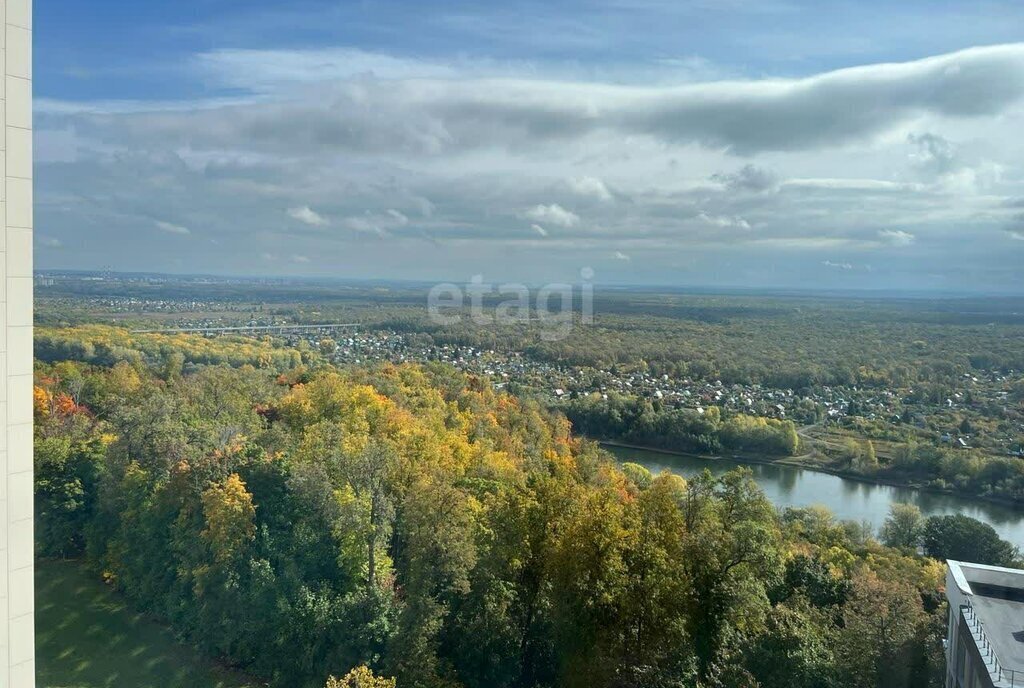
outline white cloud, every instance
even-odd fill
[[[751,229],[749,222],[741,217],[717,216],[713,216],[702,212],[696,217],[701,221],[711,226],[723,228],[737,228],[747,230]]]
[[[1015,231],[1010,231],[1009,234],[1011,238],[1015,240],[1024,241],[1024,233],[1019,232]]]
[[[404,226],[408,224],[409,220],[407,216],[401,212],[397,210],[393,209],[389,209],[385,212],[399,224],[399,225]]]
[[[291,257],[292,262],[299,263],[311,263],[310,258],[306,256],[298,254],[293,254]]]
[[[579,216],[555,203],[548,205],[538,205],[525,212],[525,217],[540,223],[545,223],[561,227],[568,228],[576,226],[580,220]]]
[[[378,237],[385,238],[388,234],[381,222],[370,216],[356,216],[347,218],[343,224],[348,228],[358,233],[368,233],[377,235]]]
[[[901,247],[908,246],[914,243],[916,238],[914,234],[901,230],[886,230],[878,230],[878,237],[883,241],[893,246]]]
[[[904,63],[875,64],[838,70],[799,79],[734,80],[676,86],[629,86],[523,78],[402,78],[404,69],[395,69],[394,80],[355,75],[347,70],[324,69],[325,84],[294,100],[260,99],[241,105],[199,106],[191,112],[160,111],[114,114],[82,114],[84,128],[113,142],[160,138],[170,145],[212,150],[241,145],[269,152],[348,150],[358,152],[435,154],[449,150],[477,150],[499,146],[508,148],[545,147],[558,140],[581,140],[598,131],[649,137],[666,144],[692,144],[748,155],[766,151],[795,151],[834,147],[873,138],[923,116],[965,118],[996,115],[1024,97],[1024,43],[976,48]],[[250,81],[259,83],[260,75],[298,80],[311,61],[304,55],[282,76],[274,76],[277,51],[245,51],[245,62],[258,65]]]
[[[156,221],[155,223],[158,228],[165,232],[181,235],[188,235],[192,233],[187,227],[180,225],[164,221]]]
[[[649,81],[640,87],[556,79],[543,63],[519,79],[484,78],[488,71],[456,60],[423,71],[399,61],[340,65],[305,71],[316,55],[276,66],[271,53],[234,55],[246,62],[231,77],[245,95],[200,102],[51,104],[37,111],[37,141],[57,135],[62,154],[43,159],[37,181],[39,225],[62,238],[88,227],[97,240],[70,252],[39,251],[46,267],[105,265],[159,269],[298,271],[289,256],[312,256],[308,272],[330,267],[356,276],[366,271],[444,279],[469,269],[506,269],[508,279],[550,281],[574,261],[601,259],[644,280],[668,282],[683,278],[665,266],[691,265],[684,278],[692,283],[723,279],[753,284],[828,277],[821,261],[855,265],[850,276],[834,270],[837,283],[874,265],[876,280],[909,283],[943,273],[943,288],[980,283],[967,272],[994,269],[1005,284],[1024,285],[1006,242],[1017,244],[1024,226],[1010,217],[1024,207],[1024,103],[1024,44],[968,51],[897,65],[872,65],[797,79],[747,79],[681,86]],[[158,251],[138,251],[129,238],[156,218],[177,219],[201,235],[208,251],[187,253],[192,242],[165,240]],[[166,222],[158,231],[183,234],[189,229]],[[645,258],[634,264],[618,248]]]
[[[287,214],[292,218],[311,226],[324,226],[328,224],[327,219],[312,209],[308,206],[307,205],[287,209]]]
[[[380,232],[380,227],[366,218],[362,217],[350,217],[345,220],[345,225],[351,229],[362,232]]]
[[[612,195],[605,184],[601,179],[590,176],[575,177],[568,180],[569,187],[572,191],[581,196],[592,197],[602,201],[608,201],[612,199]]]
[[[409,218],[403,213],[393,208],[389,208],[382,213],[365,212],[360,216],[352,216],[345,219],[342,224],[349,229],[358,233],[373,234],[383,239],[393,237],[395,232],[400,232],[409,225]],[[423,229],[418,229],[418,234],[423,237]]]
[[[834,262],[829,260],[825,260],[821,264],[827,267],[844,270],[848,271],[853,269],[853,265],[847,262]]]
[[[615,251],[613,256],[616,260],[623,261],[630,261],[632,257],[620,251]]]
[[[423,78],[449,78],[456,75],[455,68],[439,63],[431,63],[352,48],[333,48],[297,50],[222,49],[201,53],[195,57],[195,64],[201,72],[227,87],[269,91],[289,85],[356,78],[376,77],[382,79]]]
[[[48,248],[59,248],[63,246],[63,243],[58,238],[38,235],[36,237],[37,242],[42,246]]]
[[[794,178],[783,181],[783,186],[801,189],[815,189],[849,191],[894,191],[923,190],[923,185],[872,179],[836,178]]]

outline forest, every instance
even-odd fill
[[[591,438],[617,440],[646,447],[703,454],[718,454],[724,451],[747,451],[769,455],[784,456],[796,454],[800,444],[795,425],[792,421],[735,414],[723,419],[718,407],[713,406],[701,413],[688,409],[668,409],[644,399],[612,393],[603,398],[598,394],[571,400],[561,407],[577,432]]]
[[[343,320],[400,333],[413,347],[456,346],[522,353],[530,364],[511,379],[509,390],[549,403],[551,390],[558,385],[574,390],[568,403],[555,404],[584,436],[657,448],[708,454],[748,453],[770,458],[817,452],[806,463],[865,478],[1015,503],[1024,502],[1024,330],[1015,299],[830,299],[791,295],[711,295],[599,290],[595,302],[596,323],[574,329],[564,341],[542,341],[533,325],[495,325],[482,328],[467,320],[449,327],[430,323],[417,303],[423,294],[412,287],[334,287],[310,284],[268,286],[204,285],[202,292],[186,285],[139,286],[87,281],[76,288],[112,303],[137,303],[144,295],[166,305],[171,298],[209,298],[204,307],[217,309],[219,325],[263,316],[300,322]],[[323,363],[331,354],[303,340],[291,347],[271,338],[220,337],[217,341],[175,334],[133,333],[123,328],[91,323],[36,328],[36,357],[47,362],[74,360],[108,367],[118,362],[190,370],[207,364],[279,370]],[[799,402],[787,405],[787,422],[762,415],[766,411],[707,408],[708,416],[681,406],[680,399],[659,401],[641,393],[611,392],[606,400],[592,392],[640,372],[667,385],[718,382],[768,390],[798,390]],[[41,298],[40,321],[64,325],[67,311],[99,321],[102,312],[68,300],[85,296],[68,286],[68,294]],[[799,441],[795,425],[829,425],[834,435],[817,444]],[[830,420],[820,399],[848,399],[844,418]],[[152,316],[125,316],[130,321],[153,327]],[[952,446],[961,434],[970,448]]]
[[[641,367],[660,375],[799,389],[823,385],[855,385],[881,388],[923,384],[940,388],[956,384],[965,372],[1024,370],[1024,319],[1019,298],[919,298],[854,295],[821,296],[804,293],[705,293],[648,289],[598,288],[593,299],[594,324],[575,328],[563,340],[543,341],[538,323],[476,325],[468,315],[452,326],[430,322],[425,307],[428,286],[405,283],[354,283],[307,280],[269,285],[262,281],[224,284],[166,280],[157,283],[63,279],[39,294],[37,321],[41,326],[92,323],[115,316],[127,324],[152,325],[161,322],[138,303],[193,303],[199,298],[228,325],[250,317],[274,317],[292,322],[361,322],[366,328],[391,329],[423,336],[436,343],[525,352],[537,360],[602,369],[632,370]],[[484,299],[485,308],[495,307],[498,297]]]
[[[876,539],[857,525],[838,522],[822,508],[775,510],[745,471],[684,479],[616,463],[594,443],[578,438],[565,415],[494,389],[487,381],[440,364],[333,367],[311,352],[299,363],[252,348],[253,360],[239,362],[238,342],[181,335],[172,341],[128,343],[113,359],[61,360],[56,347],[35,370],[37,555],[81,559],[104,581],[202,651],[278,686],[398,685],[402,687],[603,686],[896,687],[942,685],[942,555],[1015,561],[1018,554],[978,523],[914,522]],[[774,435],[778,428],[748,435],[721,419],[708,433],[726,446]],[[936,552],[926,544],[949,540],[959,550]]]

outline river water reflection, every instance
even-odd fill
[[[716,476],[742,465],[751,469],[755,480],[771,501],[779,507],[821,505],[828,507],[838,519],[870,522],[877,532],[887,516],[891,503],[915,503],[925,516],[961,513],[992,525],[1001,537],[1024,549],[1024,510],[962,497],[867,483],[791,466],[756,464],[744,464],[728,459],[709,460],[645,450],[606,446],[620,460],[641,464],[656,474],[666,469],[685,477],[696,475],[707,468]]]

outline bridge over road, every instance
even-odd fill
[[[178,334],[187,333],[211,336],[221,334],[249,335],[272,334],[284,335],[319,334],[333,334],[358,328],[359,323],[324,323],[317,324],[252,325],[212,327],[192,327],[132,330],[133,333]]]

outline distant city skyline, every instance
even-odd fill
[[[65,1],[37,5],[35,27],[36,268],[416,280],[572,281],[584,266],[595,270],[595,284],[705,285],[711,287],[857,289],[1024,293],[1024,44],[1019,42],[1024,6],[1010,2],[888,3],[616,0],[583,3],[299,2],[135,3],[101,0],[85,5]]]

